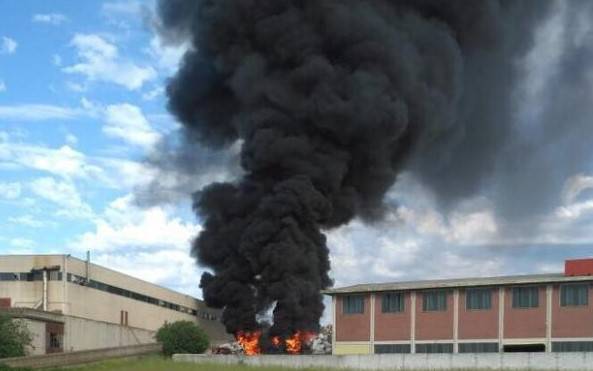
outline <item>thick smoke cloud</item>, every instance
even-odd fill
[[[549,2],[531,1],[294,1],[280,0],[224,1],[169,0],[158,3],[163,28],[173,39],[186,38],[193,42],[176,76],[168,83],[169,110],[183,123],[188,143],[199,143],[214,148],[224,148],[241,139],[241,164],[244,174],[238,182],[213,184],[195,195],[194,208],[204,220],[204,231],[195,239],[192,250],[199,263],[213,271],[202,276],[201,285],[207,304],[224,308],[223,320],[229,332],[258,329],[256,315],[274,306],[272,334],[288,335],[300,329],[316,330],[323,306],[319,290],[330,286],[327,240],[321,231],[348,223],[355,215],[371,221],[382,216],[384,196],[405,166],[412,169],[445,200],[455,200],[478,190],[496,165],[496,153],[509,136],[512,114],[512,93],[517,77],[515,61],[523,56],[533,43],[533,31],[549,9]]]

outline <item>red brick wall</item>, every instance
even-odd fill
[[[366,295],[364,302],[364,314],[343,314],[343,296],[337,296],[336,311],[336,341],[370,341],[370,295]]]
[[[0,298],[0,308],[10,308],[11,306],[11,298]]]
[[[593,337],[593,290],[591,286],[589,288],[589,302],[587,306],[572,306],[562,307],[560,301],[560,289],[559,285],[555,285],[553,290],[552,301],[552,337]]]
[[[505,299],[504,330],[504,338],[541,338],[546,336],[546,287],[542,285],[539,289],[539,306],[535,308],[512,308],[512,288],[505,288]]]
[[[408,340],[412,337],[410,336],[411,322],[411,302],[409,293],[404,294],[404,312],[388,313],[382,313],[382,297],[380,293],[376,293],[375,296],[375,341],[387,341]]]
[[[448,289],[447,302],[447,311],[437,311],[423,312],[423,295],[422,291],[418,291],[416,295],[416,340],[434,340],[453,339],[453,291]]]
[[[466,299],[465,290],[461,289],[459,292],[459,320],[458,337],[461,339],[487,339],[498,338],[499,295],[498,287],[491,290],[491,308],[487,310],[468,310],[466,306]]]

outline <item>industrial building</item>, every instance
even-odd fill
[[[225,342],[228,338],[219,319],[220,311],[209,308],[201,301],[195,298],[115,271],[68,255],[0,255],[0,312],[25,321],[34,334],[32,354],[38,354],[104,348],[109,347],[153,343],[156,330],[166,322],[182,320],[194,321],[208,333],[212,342]]]
[[[593,259],[566,260],[564,273],[481,278],[472,278],[372,284],[364,284],[328,290],[324,293],[332,296],[333,321],[333,354],[399,353],[453,353],[543,351],[548,352],[593,351]]]

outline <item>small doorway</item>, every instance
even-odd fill
[[[545,352],[545,344],[539,344],[535,343],[537,344],[508,344],[503,346],[503,351],[506,352],[512,353],[517,352]]]
[[[64,324],[62,323],[46,322],[46,354],[57,353],[62,353],[63,351],[64,328]]]

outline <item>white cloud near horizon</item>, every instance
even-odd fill
[[[70,44],[77,50],[78,57],[80,61],[73,65],[63,67],[62,71],[69,74],[78,74],[83,76],[90,81],[100,81],[113,83],[124,87],[130,90],[136,90],[142,87],[144,83],[157,77],[156,71],[150,65],[142,66],[138,65],[129,60],[120,57],[117,46],[109,42],[99,35],[93,34],[76,34],[72,39]]]
[[[0,54],[13,54],[15,53],[18,46],[18,43],[13,39],[7,36],[2,36],[0,47]]]
[[[34,14],[32,17],[32,22],[37,23],[43,23],[52,25],[57,26],[67,21],[68,19],[65,15],[58,13],[47,13],[43,14]]]

